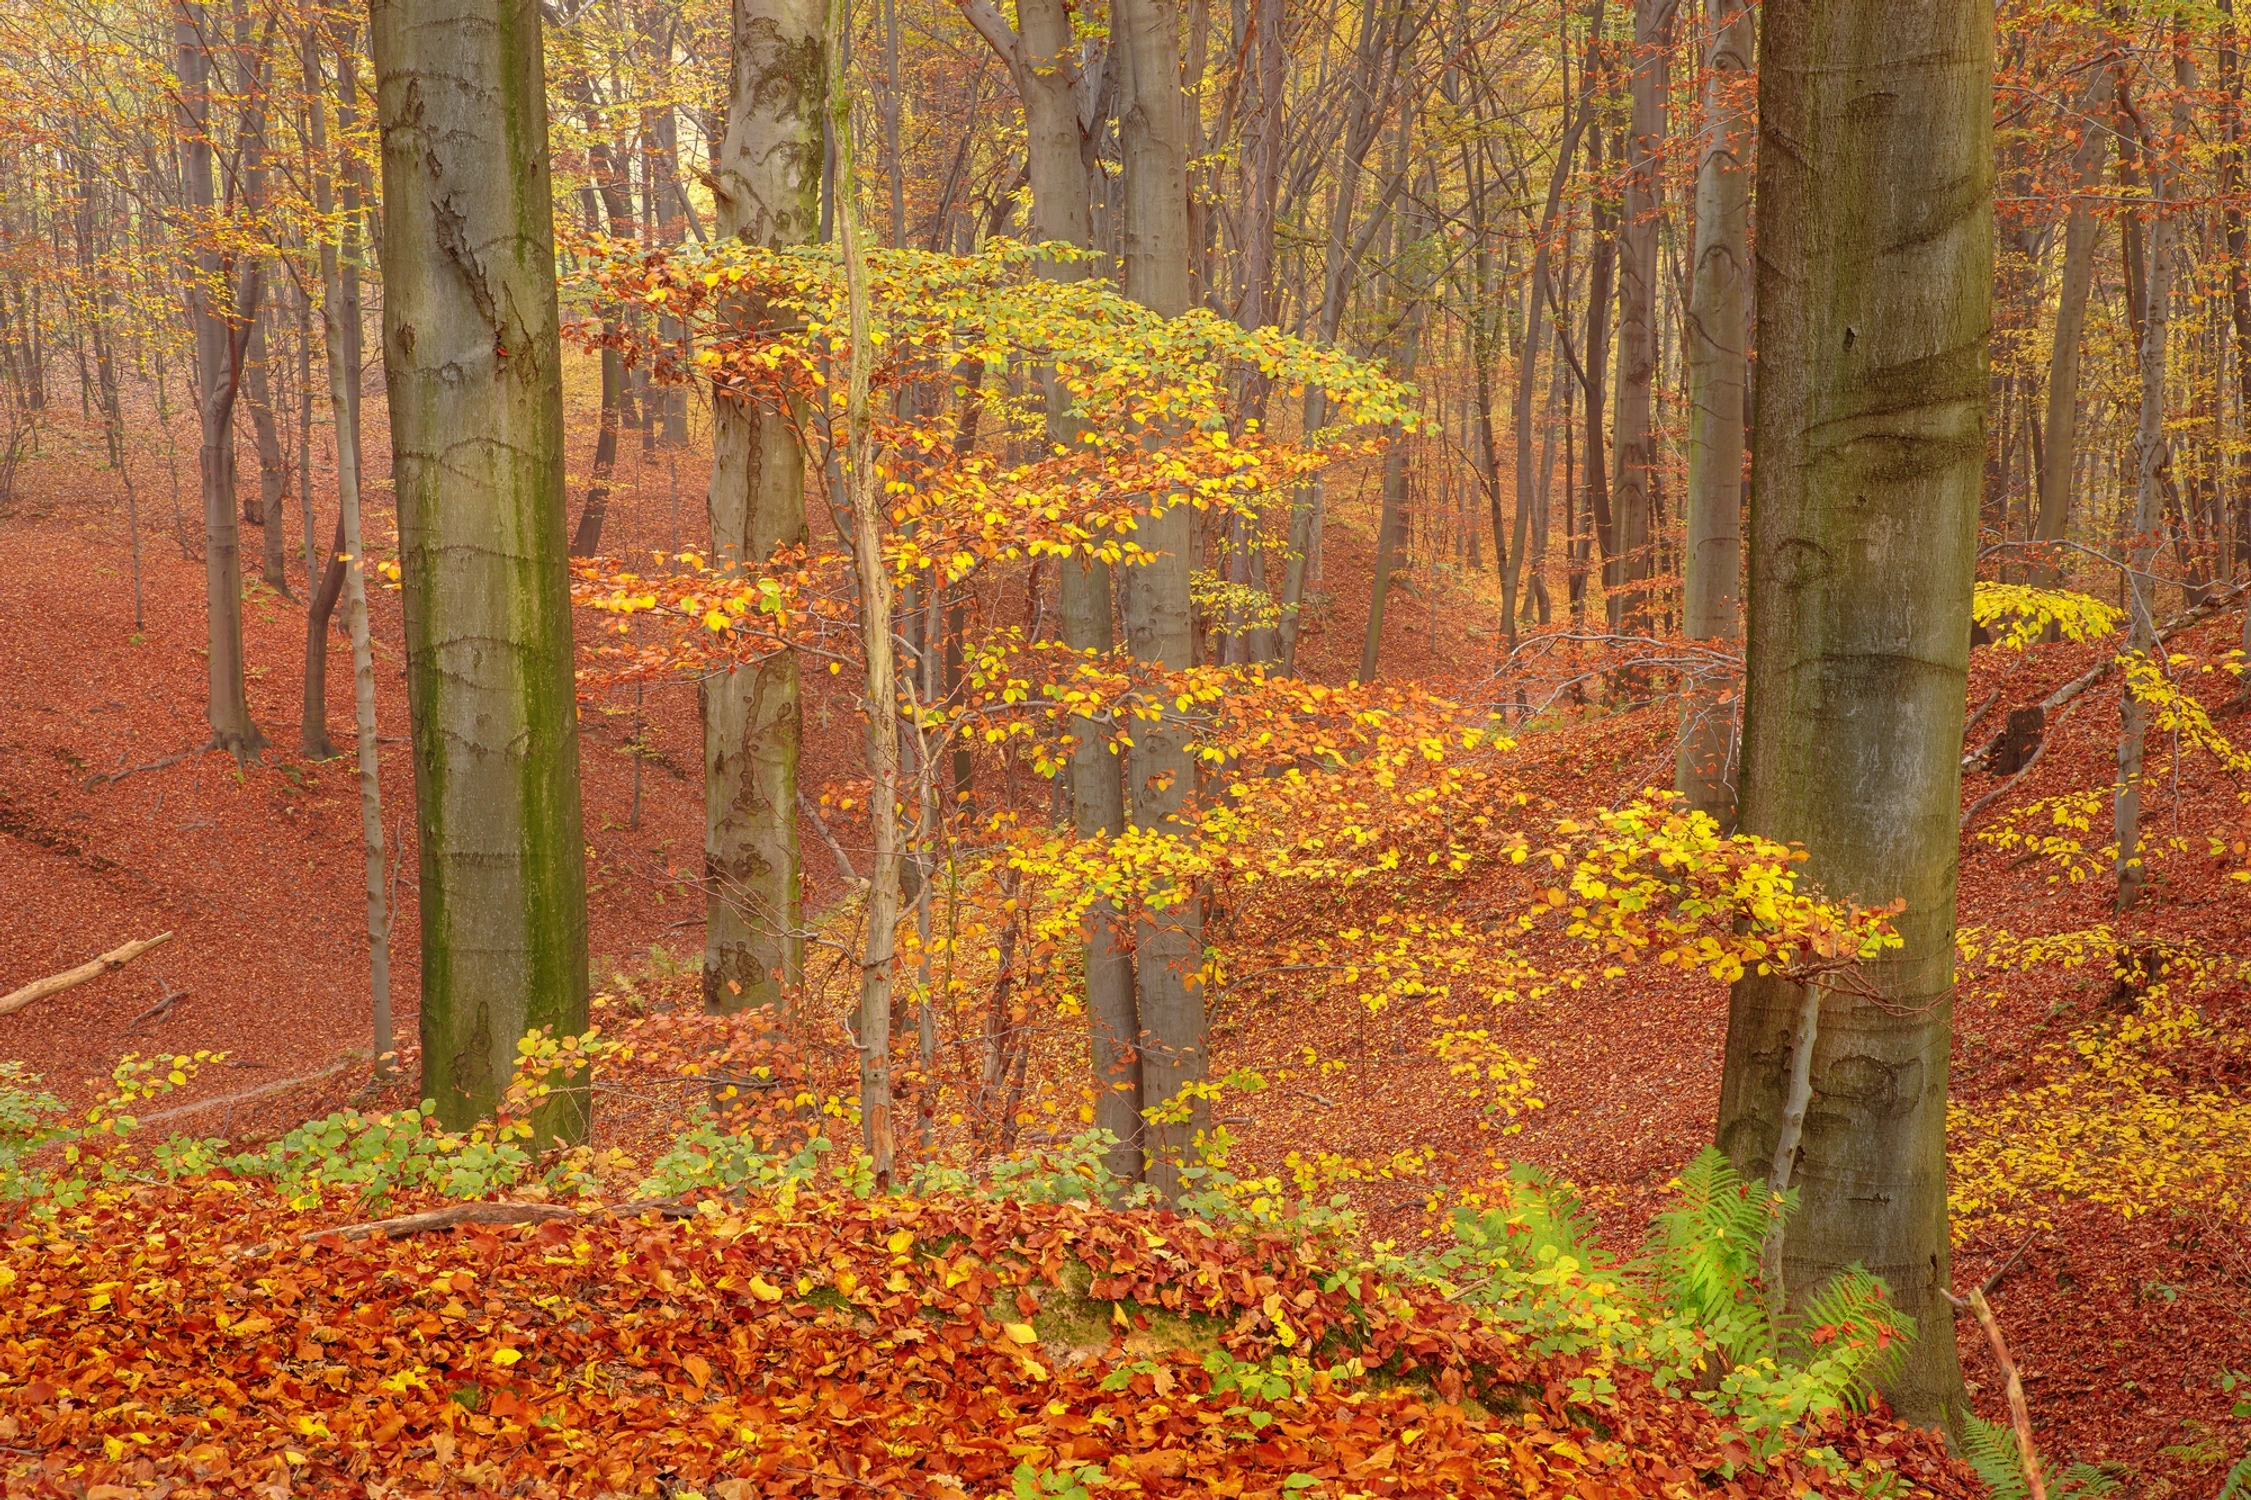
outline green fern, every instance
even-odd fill
[[[1757,1285],[1760,1247],[1772,1222],[1795,1207],[1795,1193],[1785,1193],[1777,1203],[1759,1183],[1745,1183],[1723,1152],[1708,1147],[1680,1174],[1680,1204],[1657,1215],[1649,1259],[1665,1301],[1676,1316],[1707,1333],[1730,1366],[1746,1364],[1773,1353],[1773,1332]]]
[[[2251,1500],[2251,1452],[2247,1452],[2229,1471],[2215,1500]]]
[[[1819,1388],[1822,1404],[1843,1403],[1861,1407],[1880,1380],[1896,1369],[1916,1330],[1913,1318],[1889,1302],[1883,1283],[1856,1265],[1830,1279],[1808,1298],[1788,1330],[1786,1358],[1802,1367]]]
[[[1992,1500],[2028,1500],[2030,1490],[2016,1433],[2011,1425],[1987,1421],[1973,1412],[1963,1412],[1963,1455],[1990,1491]],[[2050,1500],[2098,1500],[2118,1488],[2118,1479],[2098,1466],[2078,1462],[2052,1478],[2048,1488]],[[2247,1482],[2251,1480],[2251,1456],[2238,1468]],[[2235,1500],[2229,1491],[2224,1488],[2218,1500]]]

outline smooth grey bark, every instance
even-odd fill
[[[1862,967],[1867,996],[1842,985],[1823,999],[1797,1174],[1802,1205],[1784,1245],[1787,1282],[1799,1297],[1856,1262],[1884,1279],[1920,1331],[1883,1392],[1907,1420],[1936,1425],[1964,1403],[1949,1302],[1945,1119],[1953,982],[1959,764],[1984,435],[1993,265],[1991,107],[1993,16],[1985,0],[1768,0],[1759,66],[1756,390],[1742,824],[1749,832],[1806,846],[1805,875],[1832,899],[1872,905],[1901,900],[1902,947]],[[1718,1129],[1719,1144],[1747,1173],[1764,1170],[1781,1135],[1800,990],[1779,976],[1747,977],[1733,988]]]
[[[242,759],[256,759],[268,742],[251,715],[247,701],[242,638],[240,536],[235,504],[236,468],[233,419],[251,321],[256,316],[260,281],[256,260],[242,265],[210,235],[199,235],[184,296],[194,344],[195,392],[200,436],[199,469],[204,518],[208,688],[207,712],[214,746]],[[175,115],[180,138],[182,196],[190,211],[204,218],[217,213],[210,15],[204,0],[181,0],[174,20],[180,82]]]
[[[1687,490],[1683,604],[1684,634],[1691,640],[1731,642],[1740,639],[1740,582],[1748,327],[1746,302],[1750,182],[1744,158],[1751,123],[1737,101],[1755,54],[1755,12],[1742,0],[1708,0],[1712,38],[1698,150],[1691,290],[1683,340],[1688,377]],[[1689,806],[1731,829],[1735,821],[1739,687],[1733,673],[1703,673],[1687,684],[1674,784]]]
[[[785,989],[800,980],[803,966],[802,869],[798,816],[801,728],[800,664],[787,650],[758,663],[711,674],[700,685],[705,757],[705,865],[707,912],[702,984],[706,1009],[722,1011],[781,1005]],[[820,0],[736,0],[726,129],[713,168],[717,234],[773,249],[813,243],[818,232],[824,98],[823,9]],[[806,543],[805,458],[789,413],[714,390],[714,464],[707,498],[715,563],[756,568],[780,548]],[[745,304],[734,315],[746,327],[770,319],[764,307]]]
[[[1357,677],[1362,684],[1375,681],[1378,671],[1382,629],[1390,585],[1405,551],[1410,518],[1408,492],[1409,447],[1404,432],[1395,432],[1384,458],[1379,526],[1369,612]],[[1429,281],[1423,237],[1429,230],[1418,208],[1410,208],[1401,218],[1403,268],[1395,268],[1392,314],[1395,326],[1393,360],[1398,380],[1412,384],[1417,372]],[[1405,158],[1412,120],[1410,109],[1401,109],[1397,139],[1401,158]],[[1435,201],[1434,182],[1425,179],[1424,201]]]
[[[544,75],[538,0],[373,0],[371,15],[383,168],[384,345],[403,571],[403,601],[420,851],[422,1090],[450,1129],[491,1113],[514,1070],[520,1037],[544,1025],[563,1035],[584,1031],[587,1015],[585,862],[566,546],[560,356]],[[584,1092],[564,1089],[534,1123],[539,1139],[582,1140],[587,1126]]]
[[[260,468],[259,510],[256,519],[262,535],[261,574],[263,581],[285,597],[291,597],[287,576],[286,531],[288,468],[281,446],[272,396],[270,314],[263,314],[254,320],[246,356],[247,401]]]
[[[391,1002],[389,933],[374,675],[361,524],[361,456],[359,414],[361,352],[358,224],[361,197],[356,163],[335,172],[342,185],[343,208],[337,241],[323,240],[320,249],[323,325],[329,398],[334,421],[343,597],[352,646],[357,759],[361,812],[370,970],[372,1049],[375,1076],[387,1077],[395,1051]],[[332,193],[316,44],[308,32],[306,47],[315,205],[324,222],[330,214]],[[348,28],[338,48],[339,135],[348,138],[356,126],[356,73],[353,41]]]
[[[1645,635],[1650,628],[1646,582],[1654,570],[1652,524],[1656,447],[1651,425],[1653,388],[1657,370],[1657,258],[1662,200],[1661,164],[1665,143],[1671,24],[1676,0],[1636,0],[1630,92],[1631,108],[1619,228],[1617,356],[1613,443],[1615,471],[1612,493],[1619,588],[1605,593],[1612,628]]]
[[[1014,76],[1025,113],[1033,239],[1091,249],[1094,239],[1086,157],[1100,127],[1069,10],[1062,0],[1018,0],[1019,34],[1011,33],[996,13],[971,6],[973,20]],[[1112,1175],[1128,1183],[1142,1177],[1143,1104],[1139,1012],[1132,953],[1112,904],[1098,901],[1090,910],[1084,955],[1091,1069],[1095,1086],[1094,1125],[1117,1138],[1106,1159]],[[1079,716],[1070,720],[1069,793],[1073,831],[1080,838],[1110,837],[1124,830],[1123,760],[1097,721]],[[1065,644],[1077,651],[1106,655],[1115,648],[1111,570],[1104,561],[1080,557],[1059,562],[1059,602]],[[1047,378],[1047,439],[1071,444],[1079,432],[1067,390]],[[1085,260],[1044,262],[1040,274],[1058,282],[1077,282],[1089,273]]]
[[[2150,163],[2149,216],[2145,244],[2145,287],[2139,349],[2140,397],[2135,443],[2137,477],[2136,500],[2126,544],[2129,608],[2128,655],[2147,658],[2156,644],[2155,581],[2150,572],[2161,543],[2164,494],[2170,479],[2171,446],[2164,430],[2167,341],[2175,227],[2172,202],[2175,186],[2166,150],[2145,135],[2142,152]],[[2138,904],[2148,873],[2140,850],[2140,793],[2150,708],[2134,691],[2130,674],[2121,673],[2121,725],[2114,786],[2115,910],[2121,914]],[[2188,127],[2185,105],[2176,105],[2175,129]]]
[[[2033,537],[2040,541],[2057,541],[2067,536],[2077,433],[2079,373],[2086,309],[2093,278],[2094,254],[2100,229],[2093,198],[2102,182],[2110,132],[2108,120],[2115,78],[2113,66],[2098,66],[2079,107],[2083,134],[2073,158],[2074,195],[2065,226],[2057,311],[2049,371],[2043,449],[2038,477],[2038,508]],[[2044,569],[2046,581],[2055,582],[2055,569]]]
[[[1186,108],[1181,86],[1177,0],[1118,0],[1113,14],[1120,60],[1119,118],[1124,157],[1123,269],[1125,294],[1163,316],[1179,316],[1190,304]],[[1200,892],[1156,891],[1136,926],[1136,977],[1143,1089],[1147,1108],[1161,1107],[1203,1076],[1205,1060]],[[1120,589],[1129,648],[1137,661],[1175,672],[1194,665],[1189,576],[1194,538],[1192,507],[1154,495],[1133,536],[1153,560],[1124,570]],[[1135,828],[1176,837],[1196,782],[1188,727],[1168,706],[1156,722],[1137,724],[1127,760],[1127,798]],[[1209,1112],[1198,1100],[1184,1123],[1151,1121],[1146,1131],[1146,1179],[1169,1199]]]

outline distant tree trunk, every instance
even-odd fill
[[[2033,535],[2039,541],[2057,541],[2067,536],[2077,432],[2080,359],[2086,308],[2093,279],[2094,255],[2099,228],[2092,199],[2102,180],[2110,132],[2107,123],[2114,82],[2114,67],[2099,66],[2081,102],[2082,137],[2073,159],[2074,195],[2066,224],[2055,328],[2049,368],[2044,444],[2038,478],[2038,510]],[[2235,281],[2241,285],[2240,253],[2230,253]],[[2058,572],[2051,566],[2043,570],[2043,580],[2053,585]]]
[[[2155,646],[2155,584],[2149,573],[2159,547],[2165,492],[2171,481],[2171,446],[2164,429],[2169,309],[2175,226],[2173,200],[2175,187],[2167,148],[2146,136],[2141,143],[2150,163],[2145,292],[2139,342],[2140,403],[2135,441],[2137,476],[2136,500],[2127,541],[2129,617],[2128,655],[2146,659]],[[2116,912],[2123,913],[2138,904],[2148,876],[2140,848],[2140,792],[2150,707],[2136,694],[2130,676],[2121,675],[2121,732],[2116,758],[2114,809]],[[2175,125],[2187,139],[2186,104],[2176,104]]]
[[[1387,595],[1406,548],[1410,519],[1408,511],[1409,445],[1406,432],[1395,432],[1384,456],[1380,518],[1369,611],[1357,680],[1367,684],[1376,680]],[[1428,280],[1421,237],[1428,230],[1417,207],[1410,209],[1400,217],[1401,256],[1408,264],[1394,276],[1394,285],[1404,289],[1393,296],[1394,348],[1391,361],[1400,380],[1412,383],[1417,370]],[[1406,161],[1412,111],[1403,106],[1398,123],[1399,157]]]
[[[325,95],[317,34],[309,27],[304,42],[305,97],[316,104],[309,111],[312,192],[316,211],[325,222],[342,199],[337,242],[323,241],[323,330],[329,362],[342,361],[347,408],[336,412],[336,442],[340,506],[348,460],[356,510],[360,477],[359,389],[363,362],[358,234],[363,201],[360,163],[349,151],[340,150],[330,158],[325,113],[317,104]],[[300,752],[310,759],[327,759],[339,753],[326,728],[326,686],[330,625],[346,584],[346,556],[358,556],[357,544],[347,545],[345,519],[340,509],[335,540],[317,584],[310,583]],[[350,41],[338,45],[337,115],[340,135],[347,139],[357,127],[356,60]],[[336,370],[330,368],[331,406],[338,402]],[[308,577],[314,540],[307,535]]]
[[[596,443],[591,478],[569,552],[575,557],[598,555],[616,463],[625,372],[620,351],[615,345],[605,342],[600,353],[601,390]]]
[[[1824,996],[1796,1177],[1802,1206],[1789,1225],[1783,1262],[1793,1303],[1853,1263],[1883,1278],[1920,1330],[1883,1393],[1907,1420],[1934,1425],[1964,1410],[1950,1303],[1945,1122],[1953,981],[1959,773],[1986,396],[1993,259],[1992,12],[1985,0],[1767,0],[1759,68],[1757,339],[1748,665],[1741,792],[1744,829],[1808,849],[1804,875],[1831,898],[1875,905],[1901,899],[1904,947],[1863,967],[1881,1003],[1845,991]],[[1733,987],[1718,1142],[1745,1171],[1764,1174],[1784,1127],[1789,1063],[1803,995],[1779,976],[1749,976]]]
[[[384,345],[403,568],[403,599],[420,849],[422,1091],[446,1126],[458,1130],[493,1111],[514,1069],[519,1040],[534,1027],[581,1033],[587,1020],[585,859],[566,550],[559,335],[540,14],[535,0],[374,0],[371,17],[383,159]],[[539,1139],[583,1139],[587,1123],[583,1092],[565,1090],[535,1123]]]
[[[1283,0],[1252,0],[1246,12],[1250,29],[1250,101],[1245,107],[1243,138],[1245,223],[1236,320],[1239,327],[1254,331],[1273,324],[1276,311],[1275,283],[1278,200],[1285,147],[1284,97],[1286,88],[1285,7]],[[1231,519],[1227,548],[1228,581],[1245,591],[1230,608],[1222,659],[1226,664],[1280,663],[1280,640],[1274,624],[1247,619],[1245,603],[1254,591],[1263,599],[1266,586],[1264,518],[1238,515]],[[1238,411],[1241,421],[1266,423],[1270,383],[1255,369],[1246,376]]]
[[[1708,0],[1712,35],[1698,152],[1692,282],[1684,339],[1688,378],[1688,484],[1684,573],[1684,633],[1692,640],[1738,642],[1747,335],[1749,177],[1744,163],[1751,124],[1737,98],[1751,70],[1755,41],[1754,11],[1741,0]],[[1735,822],[1738,683],[1731,674],[1716,674],[1689,683],[1675,769],[1675,787],[1692,806],[1730,830]]]
[[[2232,0],[2219,0],[2218,85],[2222,102],[2222,141],[2219,193],[2222,202],[2240,423],[2251,425],[2251,275],[2247,275],[2246,262],[2251,256],[2241,198],[2244,179],[2243,65]],[[2236,563],[2251,564],[2251,445],[2236,456],[2232,477],[2232,524],[2228,525],[2220,577],[2232,577]],[[2251,649],[2251,610],[2246,610],[2246,646]]]
[[[713,673],[700,684],[704,736],[707,923],[703,967],[704,1005],[714,1012],[776,1006],[803,974],[802,873],[798,813],[801,696],[799,660],[787,651],[755,664]],[[735,0],[727,123],[714,166],[716,234],[773,249],[813,243],[817,229],[824,101],[823,12],[820,0]],[[805,461],[789,412],[750,404],[730,391],[714,391],[714,463],[708,496],[713,553],[723,565],[758,568],[778,549],[806,542]],[[748,327],[771,318],[763,306],[743,306],[736,316]]]
[[[1124,287],[1128,296],[1163,316],[1179,316],[1189,305],[1187,182],[1188,131],[1181,85],[1177,0],[1119,0],[1113,14],[1120,65],[1119,113],[1124,157]],[[1186,1084],[1201,1080],[1205,1068],[1200,898],[1190,891],[1165,911],[1145,914],[1136,929],[1136,972],[1144,1097],[1151,1108],[1175,1099]],[[1191,667],[1194,653],[1188,583],[1193,543],[1193,507],[1152,495],[1152,508],[1167,507],[1142,519],[1133,537],[1153,558],[1124,572],[1121,589],[1128,643],[1135,660],[1174,672]],[[1197,775],[1185,724],[1168,713],[1155,723],[1137,724],[1127,766],[1128,800],[1136,828],[1178,837]],[[1168,1199],[1179,1193],[1179,1172],[1209,1112],[1197,1101],[1187,1122],[1149,1125],[1146,1177]]]
[[[1514,393],[1515,521],[1511,531],[1505,534],[1497,481],[1487,489],[1497,563],[1502,577],[1503,630],[1512,638],[1516,629],[1519,569],[1536,480],[1532,458],[1533,401],[1543,322],[1551,296],[1551,248],[1578,139],[1595,117],[1598,48],[1605,8],[1604,0],[1591,0],[1589,41],[1576,104],[1567,123],[1550,178],[1532,262],[1524,334]],[[1485,391],[1487,358],[1479,357],[1477,375],[1480,391],[1480,438],[1488,452],[1487,465],[1498,469],[1491,429],[1490,400]]]
[[[1612,629],[1647,635],[1651,627],[1646,581],[1651,578],[1656,447],[1651,426],[1653,388],[1657,369],[1657,259],[1672,16],[1676,0],[1636,0],[1630,93],[1631,105],[1619,239],[1619,308],[1614,447],[1616,478],[1613,495],[1620,589],[1607,597]]]
[[[215,746],[241,759],[257,759],[267,743],[248,707],[243,657],[239,528],[235,507],[236,473],[233,418],[251,320],[255,318],[260,283],[255,260],[242,267],[207,234],[199,238],[185,298],[194,340],[197,404],[201,441],[199,464],[204,515],[208,670],[208,716]],[[207,219],[217,211],[211,87],[213,68],[209,12],[204,0],[179,0],[176,29],[180,83],[177,108],[183,196],[190,210]]]
[[[384,827],[380,788],[374,673],[367,602],[361,519],[361,457],[359,419],[361,344],[358,264],[359,166],[350,162],[335,173],[342,186],[343,209],[337,242],[323,241],[320,250],[324,338],[330,401],[335,430],[339,510],[338,540],[328,573],[342,576],[354,664],[355,714],[370,969],[372,1050],[376,1078],[388,1077],[395,1048],[391,1007]],[[327,157],[317,45],[309,31],[306,46],[315,204],[324,221],[331,210],[331,163]],[[355,45],[348,29],[337,46],[339,134],[348,137],[357,126]],[[325,637],[326,611],[318,611],[313,629]],[[335,597],[324,578],[322,594]]]
[[[288,585],[286,555],[286,518],[290,471],[281,445],[273,400],[270,364],[272,316],[268,313],[254,320],[246,358],[249,408],[260,466],[260,494],[256,519],[262,530],[262,580],[286,597],[293,597]]]

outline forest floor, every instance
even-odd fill
[[[229,1058],[151,1120],[199,1134],[259,1137],[336,1107],[360,1089],[369,1041],[363,869],[353,763],[298,754],[304,611],[261,582],[246,587],[251,706],[274,744],[260,765],[196,751],[205,740],[203,569],[174,538],[175,505],[195,511],[191,428],[175,415],[176,459],[146,447],[133,458],[142,511],[144,624],[136,631],[121,489],[94,449],[60,432],[18,478],[15,506],[0,517],[0,890],[0,991],[158,931],[173,939],[130,967],[0,1020],[0,1050],[68,1094],[128,1052],[222,1050]],[[1630,1237],[1681,1165],[1711,1137],[1725,1027],[1725,990],[1684,976],[1639,971],[1607,991],[1519,1003],[1489,1018],[1498,1039],[1536,1061],[1541,1109],[1502,1141],[1448,1090],[1421,1017],[1309,1007],[1221,1017],[1216,1062],[1285,1067],[1306,1040],[1345,1066],[1325,1077],[1293,1077],[1227,1108],[1251,1158],[1315,1146],[1361,1166],[1360,1204],[1399,1238],[1437,1233],[1448,1188],[1503,1155],[1534,1160],[1578,1184],[1612,1236]],[[1994,1293],[2051,1458],[2114,1464],[2138,1496],[2206,1496],[2251,1434],[2217,1379],[2251,1367],[2251,1224],[2200,1188],[2128,1216],[2112,1203],[2060,1196],[1958,1216],[1957,1287],[2008,1268]],[[701,943],[699,748],[692,686],[664,684],[590,703],[580,718],[595,978],[685,976]],[[2074,1082],[2080,1029],[2130,1010],[2100,961],[2082,969],[1967,970],[1957,1005],[1954,1097],[1971,1112]],[[411,785],[396,595],[374,599],[383,792],[394,860],[393,981],[399,1036],[412,1038],[418,970]],[[2090,931],[2107,918],[2107,887],[1979,840],[2009,807],[1992,808],[1963,841],[1962,920],[2045,934]],[[1394,596],[1383,647],[1386,672],[1467,686],[1494,657],[1495,609],[1457,585],[1429,595],[1413,584]],[[2251,887],[2225,879],[2241,859],[2199,847],[2173,852],[2161,867],[2148,926],[2242,962],[2251,956]],[[698,531],[705,460],[692,450],[643,458],[629,433],[609,513],[609,551],[668,547]],[[1308,630],[1309,673],[1341,682],[1356,664],[1368,589],[1372,504],[1338,484],[1324,587],[1333,601]],[[1660,708],[1620,716],[1575,743],[1572,775],[1594,803],[1668,780],[1670,715]],[[2107,783],[2115,689],[2082,710],[2008,804]],[[807,702],[807,786],[854,774],[858,731],[840,690],[820,689]],[[1973,705],[2013,670],[2012,702],[2083,671],[2095,647],[2037,647],[2017,666],[1986,650],[1973,665]],[[2251,1120],[2251,1066],[2241,1045],[2206,1048],[2195,1083]],[[2224,1038],[2251,1035],[2251,1002],[2236,971],[2199,992],[2205,1020]],[[848,889],[814,828],[805,829],[808,910],[823,910]],[[1980,1409],[2001,1415],[1995,1366],[1973,1327],[1959,1339]],[[328,732],[349,745],[350,651],[333,636]],[[590,447],[592,383],[576,368],[570,429]],[[388,442],[375,413],[365,443],[380,490]],[[638,713],[657,749],[637,764],[628,747]],[[387,495],[371,496],[371,536],[390,536]],[[245,575],[256,579],[260,529],[244,526]],[[294,514],[289,588],[305,591]],[[573,449],[574,511],[589,456]],[[1997,784],[1969,773],[1965,805]]]

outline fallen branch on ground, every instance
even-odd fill
[[[1973,1289],[1965,1300],[1942,1288],[1948,1300],[1956,1307],[1972,1309],[1985,1334],[2005,1379],[2006,1395],[2031,1500],[2047,1500],[2046,1490],[2034,1442],[2032,1429],[2020,1375],[1982,1288]]]
[[[137,1124],[143,1127],[164,1120],[173,1119],[223,1106],[229,1106],[284,1092],[294,1088],[326,1081],[337,1074],[367,1061],[366,1054],[355,1053],[315,1073],[270,1082],[248,1090],[176,1106],[136,1116]],[[263,1067],[265,1064],[236,1064],[229,1062],[229,1066]]]
[[[34,982],[16,990],[0,1000],[0,1017],[10,1014],[49,996],[90,980],[119,967],[168,940],[174,934],[169,930],[151,938],[130,941],[79,966]]]
[[[299,1233],[299,1243],[311,1243],[333,1235],[355,1242],[379,1233],[393,1240],[467,1225],[503,1226],[551,1222],[583,1223],[609,1217],[628,1218],[651,1212],[670,1218],[685,1218],[695,1211],[677,1199],[649,1199],[581,1211],[562,1204],[509,1201],[470,1202],[382,1220],[317,1228]],[[273,1248],[270,1242],[243,1252],[257,1255]]]

